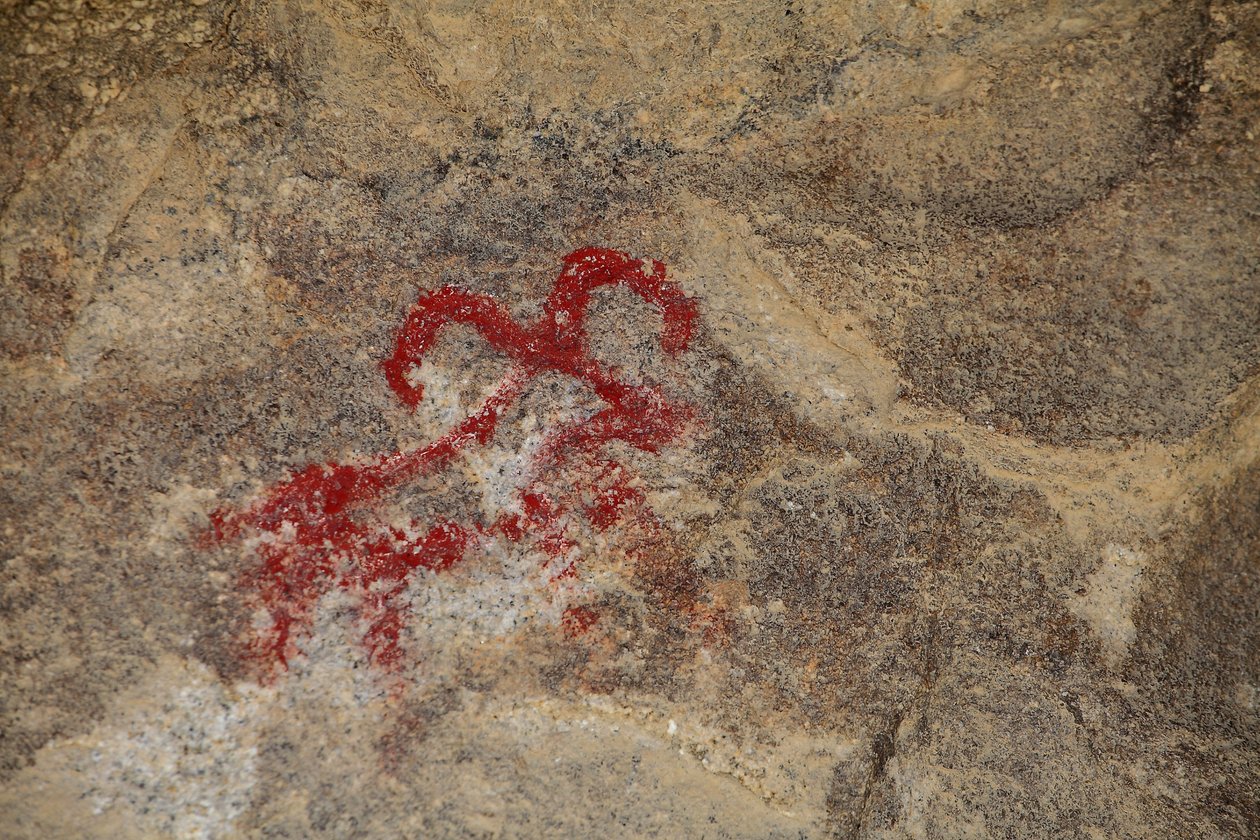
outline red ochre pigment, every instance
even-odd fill
[[[588,607],[582,606],[574,606],[566,609],[563,615],[562,622],[567,636],[574,637],[585,633],[598,622],[598,613]]]
[[[421,295],[398,334],[393,355],[382,363],[387,384],[404,404],[415,409],[423,397],[423,386],[409,383],[408,374],[434,345],[442,328],[455,324],[471,325],[494,349],[512,359],[514,368],[479,409],[437,440],[415,451],[383,453],[357,465],[328,463],[309,466],[264,492],[258,500],[242,510],[216,510],[204,543],[211,545],[257,533],[259,565],[246,575],[243,583],[270,616],[270,625],[252,642],[251,653],[265,672],[286,667],[300,637],[308,633],[318,599],[337,587],[358,592],[364,645],[373,664],[392,672],[403,665],[403,638],[409,617],[400,600],[417,568],[441,573],[461,562],[480,541],[498,536],[516,544],[527,540],[557,567],[553,580],[576,576],[577,545],[566,532],[579,513],[599,532],[621,523],[637,531],[632,552],[647,550],[667,535],[625,466],[599,456],[604,445],[617,440],[653,454],[677,439],[695,416],[691,406],[672,403],[657,387],[626,384],[591,355],[585,322],[593,290],[610,285],[624,285],[658,310],[663,319],[661,347],[673,356],[688,348],[697,315],[696,303],[666,276],[664,264],[654,260],[650,267],[622,252],[592,246],[570,253],[537,322],[522,327],[495,298],[449,286]],[[410,482],[443,469],[466,447],[490,443],[501,415],[515,403],[535,376],[550,370],[587,384],[605,405],[591,417],[562,425],[547,436],[531,464],[532,482],[519,493],[519,512],[505,512],[489,526],[464,526],[447,520],[433,525],[418,539],[371,517],[371,508]],[[588,478],[567,492],[543,492],[542,480],[573,464],[589,465]],[[567,608],[561,623],[567,636],[581,636],[597,622],[597,614],[587,606]]]

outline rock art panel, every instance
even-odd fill
[[[2,837],[296,837],[1131,838],[1260,836],[1260,516],[1260,11],[1254,2],[1145,0],[693,4],[375,0],[38,0],[0,5],[0,829]]]
[[[402,403],[413,408],[424,398],[424,387],[409,378],[443,329],[458,324],[470,325],[493,349],[509,357],[513,368],[479,409],[440,438],[413,451],[382,453],[357,464],[324,463],[306,467],[244,509],[215,511],[203,543],[214,544],[256,533],[259,568],[248,571],[244,585],[270,622],[251,646],[265,670],[273,663],[285,667],[320,597],[333,588],[352,589],[359,599],[358,618],[371,662],[384,670],[398,669],[404,656],[401,637],[409,619],[398,599],[416,574],[445,572],[474,555],[489,541],[504,541],[538,553],[552,582],[578,577],[582,548],[568,532],[578,516],[597,532],[619,523],[630,523],[628,556],[664,550],[659,543],[669,538],[630,472],[604,450],[615,440],[650,453],[677,442],[696,414],[652,385],[632,385],[618,378],[615,368],[592,357],[585,326],[592,292],[602,286],[623,285],[652,305],[662,317],[660,341],[664,351],[675,356],[687,350],[697,318],[697,303],[666,277],[665,265],[608,249],[586,248],[570,253],[537,322],[523,326],[494,298],[448,286],[422,293],[398,333],[394,353],[380,364],[387,384]],[[551,371],[579,380],[606,405],[593,415],[544,432],[509,507],[488,524],[443,522],[395,527],[372,515],[382,499],[419,477],[439,472],[467,448],[491,442],[499,419],[541,373]],[[563,622],[568,633],[584,634],[599,618],[590,607],[575,604],[564,609]],[[553,490],[555,474],[564,472],[575,482],[571,487]]]

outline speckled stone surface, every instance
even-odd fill
[[[1260,3],[1155,0],[711,3],[5,0],[0,11],[0,836],[17,838],[280,837],[1137,838],[1260,837]],[[607,271],[570,254],[624,261]]]

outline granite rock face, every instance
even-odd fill
[[[0,249],[3,481],[0,503],[0,833],[7,837],[1258,837],[1260,824],[1260,4],[1065,0],[1035,8],[1001,2],[705,4],[323,0],[36,1],[0,3]]]

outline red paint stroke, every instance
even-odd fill
[[[373,664],[389,672],[401,667],[409,616],[400,601],[417,569],[439,574],[459,564],[477,544],[494,537],[529,544],[556,566],[552,580],[577,576],[578,545],[569,533],[579,513],[599,532],[619,524],[626,530],[632,558],[669,538],[628,469],[600,455],[606,444],[619,440],[650,454],[677,440],[696,415],[690,405],[673,403],[656,386],[627,384],[592,356],[585,324],[593,290],[606,286],[623,285],[652,305],[662,316],[661,347],[675,357],[689,346],[697,315],[696,303],[668,278],[662,262],[645,263],[619,251],[590,247],[570,253],[537,322],[522,326],[495,298],[449,286],[420,295],[397,336],[394,353],[381,364],[389,386],[403,403],[415,409],[423,397],[423,387],[407,377],[433,347],[442,329],[453,324],[469,325],[515,365],[484,404],[443,436],[416,451],[381,453],[360,464],[315,463],[272,487],[244,510],[218,510],[212,516],[206,546],[257,534],[258,566],[247,574],[245,584],[271,619],[252,644],[252,654],[265,672],[287,667],[300,637],[309,634],[317,602],[336,588],[356,591],[364,645]],[[605,405],[591,417],[563,424],[549,434],[530,464],[530,483],[520,492],[515,511],[506,511],[490,526],[465,526],[450,522],[402,530],[371,517],[372,508],[410,482],[443,469],[466,448],[491,442],[500,418],[520,398],[533,378],[545,372],[556,372],[586,384]],[[546,490],[544,480],[577,463],[591,476],[567,491]],[[596,623],[593,609],[572,606],[561,621],[569,635],[579,635]]]
[[[561,621],[567,636],[574,637],[582,635],[589,631],[598,621],[599,616],[597,612],[587,606],[574,606],[566,609]]]

